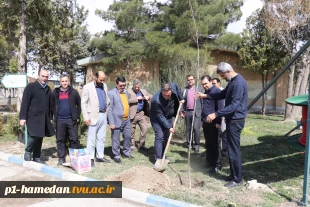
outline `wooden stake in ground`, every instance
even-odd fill
[[[197,79],[197,85],[195,88],[195,93],[196,91],[197,86],[198,88],[198,84],[200,73],[200,55],[199,42],[199,38],[198,31],[194,14],[193,8],[191,2],[191,0],[188,0],[191,12],[191,15],[193,19],[195,30],[195,37],[193,37],[197,45],[197,72],[196,77],[197,75],[196,81]],[[189,188],[191,188],[191,179],[190,162],[190,155],[191,145],[193,134],[193,130],[194,122],[196,107],[196,101],[194,101],[194,109],[193,113],[194,115],[192,121],[191,128],[190,141],[188,151],[188,170],[189,184]]]

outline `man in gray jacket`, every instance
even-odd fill
[[[108,92],[108,95],[110,99],[110,103],[108,113],[108,121],[110,126],[112,138],[112,151],[114,155],[114,160],[116,163],[121,164],[120,155],[120,134],[122,131],[123,137],[123,158],[134,159],[131,155],[131,129],[129,115],[129,97],[128,93],[125,89],[126,85],[126,79],[123,77],[117,77],[116,82],[116,87]]]
[[[188,75],[187,77],[187,81],[188,85],[183,89],[182,93],[184,97],[185,102],[182,109],[181,110],[181,117],[186,119],[185,120],[186,126],[186,130],[187,146],[189,146],[190,142],[192,128],[191,130],[193,118],[194,119],[193,132],[192,141],[191,145],[196,153],[199,153],[200,141],[200,132],[201,118],[202,100],[200,99],[196,99],[196,103],[195,102],[195,92],[203,92],[202,88],[200,87],[195,87],[195,79],[193,75]],[[196,104],[195,109],[195,115],[194,112],[194,105]]]

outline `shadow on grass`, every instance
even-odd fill
[[[262,142],[255,145],[241,146],[242,157],[243,163],[243,175],[245,180],[257,179],[259,182],[266,183],[282,181],[293,178],[303,175],[304,167],[304,154],[298,150],[296,150],[290,146],[285,142],[281,142],[275,145],[271,145],[272,142],[281,138],[283,136],[262,136],[257,139]]]
[[[253,115],[252,114],[251,119],[258,120],[274,121],[279,121],[283,120],[283,116],[279,115],[267,115],[263,116],[261,115],[257,116]]]
[[[269,183],[283,181],[303,175],[304,167],[304,155],[300,151],[293,148],[284,141],[279,143],[276,145],[272,145],[273,142],[281,138],[283,136],[263,136],[256,139],[261,142],[260,143],[252,145],[241,146],[243,169],[243,176],[245,180],[257,179],[260,183]],[[226,178],[226,175],[213,175],[209,173],[206,164],[205,158],[201,156],[203,153],[197,154],[191,153],[191,170],[194,172],[201,172],[217,178],[218,179],[222,179]],[[178,155],[179,159],[175,159],[174,164],[187,164],[188,153],[186,149],[171,150],[171,153]],[[223,157],[222,160],[223,170],[224,174],[230,174],[229,160],[228,157]],[[183,144],[176,142],[175,145],[179,146],[183,146]],[[183,169],[177,169],[181,172],[186,171]]]
[[[42,149],[41,152],[41,157],[45,157],[43,159],[44,161],[48,161],[50,157],[51,158],[56,158],[58,157],[57,152],[58,152],[56,146],[55,147],[51,147]]]

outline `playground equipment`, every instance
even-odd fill
[[[304,170],[303,194],[302,198],[302,202],[304,205],[308,205],[309,182],[310,152],[310,145],[309,141],[310,131],[310,124],[309,126],[310,120],[310,110],[306,110],[308,111],[303,113],[308,113],[307,119],[300,124],[288,133],[285,136],[303,124],[307,125],[307,127],[303,127],[306,131],[305,136],[306,150]],[[260,98],[277,80],[286,70],[290,68],[290,67],[294,62],[310,45],[310,40],[308,40],[303,46],[291,59],[284,67],[282,70],[277,73],[277,74],[267,85],[256,97],[248,106],[249,110]],[[308,106],[308,109],[310,108],[310,104],[309,97],[307,102]],[[309,83],[309,87],[308,94],[310,97],[310,80]]]
[[[308,95],[302,95],[298,96],[294,96],[286,99],[286,102],[292,105],[301,106],[302,106],[302,114],[301,123],[303,123],[302,126],[302,135],[298,138],[298,142],[304,146],[306,145],[306,138],[307,122],[308,114],[307,116],[308,108]]]

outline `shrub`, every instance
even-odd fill
[[[9,107],[9,111],[12,112],[16,112],[17,110],[17,105],[15,104],[11,104]]]
[[[4,114],[0,113],[0,136],[3,136],[4,132],[3,134],[3,115]]]
[[[7,132],[12,135],[18,136],[19,132],[19,130],[21,130],[19,123],[19,119],[18,114],[14,114],[12,115],[8,115],[7,128]]]
[[[81,112],[79,121],[78,126],[78,135],[79,139],[81,139],[83,135],[84,135],[88,128],[84,123],[84,120]]]
[[[182,140],[186,141],[186,128],[184,119],[182,119],[179,115],[179,117],[176,124],[175,128],[175,132],[173,136],[175,140],[176,139]]]

